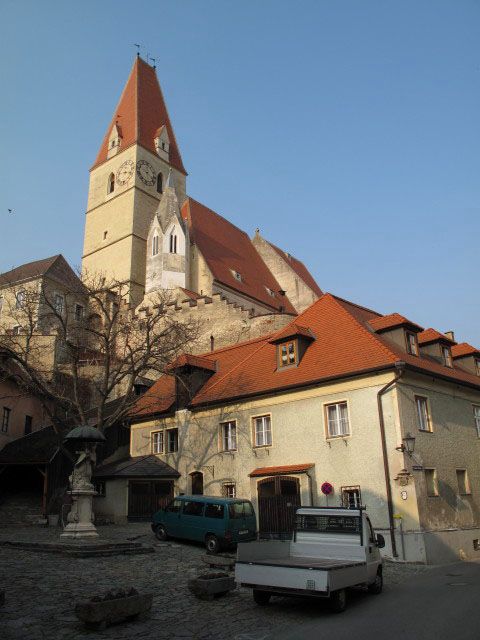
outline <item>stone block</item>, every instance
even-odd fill
[[[212,600],[217,596],[225,595],[229,590],[234,590],[236,586],[234,578],[223,572],[210,573],[201,575],[188,581],[188,587],[191,593],[195,595],[198,598],[204,600]]]
[[[132,588],[126,595],[123,591],[115,593],[111,592],[102,598],[97,596],[88,601],[77,603],[75,607],[75,614],[87,627],[94,628],[101,628],[106,626],[124,621],[130,621],[145,613],[151,609],[153,597],[153,593],[139,594]]]

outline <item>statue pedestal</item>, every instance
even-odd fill
[[[60,536],[62,538],[87,538],[98,537],[98,533],[93,523],[94,517],[92,506],[92,499],[96,492],[92,489],[77,489],[70,492],[73,501],[72,508],[67,518],[68,524],[65,526],[64,531]]]

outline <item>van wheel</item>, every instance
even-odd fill
[[[368,585],[368,589],[369,593],[374,594],[380,594],[382,590],[383,586],[383,577],[382,572],[383,571],[379,570],[376,575],[375,582],[372,582],[374,583]]]
[[[216,536],[214,535],[207,535],[205,539],[205,545],[208,552],[216,554],[220,549],[220,544]]]
[[[346,608],[346,602],[347,598],[345,589],[341,589],[333,592],[330,597],[328,605],[330,610],[335,613],[339,613],[343,612]]]
[[[268,604],[272,595],[269,592],[255,589],[253,591],[253,598],[255,603],[259,605],[264,606]]]
[[[160,541],[165,541],[169,538],[168,537],[167,531],[164,525],[158,525],[155,530],[155,534],[156,538]]]

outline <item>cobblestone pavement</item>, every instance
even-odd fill
[[[203,546],[182,542],[157,543],[147,522],[124,525],[98,527],[101,539],[123,541],[129,539],[154,545],[155,553],[143,555],[96,558],[71,558],[61,555],[0,546],[0,588],[6,591],[5,604],[0,609],[0,635],[3,639],[94,640],[98,639],[187,640],[274,640],[279,630],[286,631],[300,622],[307,622],[322,615],[331,615],[323,602],[284,598],[273,598],[271,607],[254,605],[250,589],[240,588],[211,602],[198,600],[187,589],[187,579],[209,571],[200,558],[206,554]],[[74,615],[75,603],[95,595],[102,595],[111,589],[128,588],[134,586],[139,592],[150,591],[154,593],[151,613],[145,619],[108,627],[102,631],[86,630]],[[31,527],[0,527],[0,540],[47,542],[59,541],[60,528]],[[393,585],[429,568],[421,565],[395,565],[387,563],[384,570],[385,589],[395,589]],[[360,594],[356,597],[373,597]]]

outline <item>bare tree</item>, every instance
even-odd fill
[[[140,384],[148,385],[164,373],[173,373],[167,367],[181,352],[190,351],[198,335],[198,324],[191,321],[182,322],[174,315],[175,305],[168,290],[159,292],[148,308],[137,315],[127,303],[128,292],[126,286],[118,282],[105,282],[105,277],[84,277],[83,281],[71,282],[60,290],[45,285],[17,291],[12,288],[11,303],[8,315],[14,319],[15,327],[0,335],[0,364],[5,376],[11,376],[13,362],[17,382],[24,391],[39,398],[58,436],[73,425],[84,425],[94,423],[101,431],[132,413],[136,401],[135,388]]]

